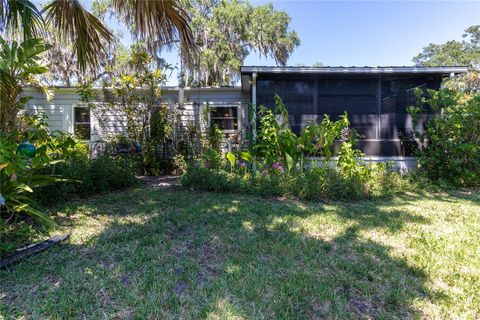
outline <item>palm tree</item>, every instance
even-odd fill
[[[99,19],[85,9],[78,0],[54,0],[48,3],[43,10],[39,10],[30,0],[0,0],[0,32],[20,32],[24,40],[35,37],[40,37],[44,34],[46,25],[53,27],[62,40],[72,44],[80,70],[84,71],[88,68],[95,70],[101,56],[107,54],[107,46],[115,41],[114,36],[102,23]],[[134,37],[147,44],[148,48],[153,51],[161,47],[179,43],[181,48],[187,49],[183,54],[189,58],[196,50],[193,34],[189,26],[190,18],[178,0],[106,0],[119,19],[128,26],[132,26],[131,30]]]
[[[0,45],[3,52],[0,56],[0,94],[4,97],[0,99],[0,131],[7,131],[14,126],[19,107],[19,101],[22,85],[36,84],[33,75],[40,73],[38,68],[28,68],[24,70],[20,64],[9,65],[8,56],[18,48],[27,52],[32,40],[39,49],[38,43],[44,43],[41,39],[46,37],[47,29],[57,32],[56,38],[67,45],[71,46],[80,72],[85,72],[89,70],[94,74],[99,68],[100,60],[108,54],[108,46],[114,42],[115,38],[108,28],[103,25],[101,21],[82,6],[79,0],[52,0],[45,6],[43,10],[39,10],[30,0],[0,0],[0,33],[22,38],[18,47],[16,40],[12,42],[12,48],[2,39]],[[153,51],[164,46],[171,46],[178,42],[184,56],[188,59],[196,50],[194,39],[189,25],[190,19],[187,13],[181,6],[180,0],[105,0],[114,11],[119,19],[127,25],[134,26],[130,29],[135,38],[147,44],[148,49]],[[27,61],[16,61],[30,66],[32,61],[38,61],[40,52],[35,52],[35,56]],[[18,75],[12,73],[12,69],[18,71]],[[44,46],[42,52],[50,47]],[[41,73],[47,71],[42,68]]]

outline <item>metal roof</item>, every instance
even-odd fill
[[[332,67],[328,66],[322,67],[296,67],[288,66],[284,67],[272,66],[241,66],[241,74],[262,73],[287,74],[438,74],[465,73],[468,71],[468,67],[464,66],[450,66],[430,67],[408,66],[398,66],[358,67],[354,66],[350,67],[345,67],[341,66],[337,67]]]

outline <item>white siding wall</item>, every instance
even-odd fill
[[[69,105],[58,105],[52,104],[50,105],[44,104],[40,105],[31,105],[27,110],[30,114],[44,113],[48,117],[47,121],[49,129],[55,132],[55,130],[64,131],[68,125],[68,118],[70,118],[69,109]]]
[[[228,105],[239,106],[241,109],[241,117],[240,121],[243,126],[247,123],[247,107],[249,100],[249,94],[243,91],[239,88],[186,88],[184,95],[184,104],[182,109],[178,107],[178,88],[168,88],[163,91],[162,103],[177,109],[180,114],[181,119],[185,126],[194,121],[199,121],[202,131],[206,128],[201,120],[202,114],[201,110],[208,102],[211,106],[220,105]],[[25,88],[23,95],[32,97],[28,104],[27,110],[32,113],[43,112],[49,117],[47,121],[51,130],[62,130],[71,133],[74,131],[74,106],[82,104],[79,97],[74,88],[61,88],[56,90],[54,99],[47,101],[45,95],[31,89]],[[124,133],[126,124],[124,116],[120,113],[99,107],[94,110],[91,114],[91,141],[96,141],[101,140],[103,136]],[[103,122],[105,124],[102,128],[98,122]]]
[[[60,94],[55,96],[53,100],[47,102],[46,96],[40,92],[27,88],[24,91],[23,96],[27,96],[32,97],[27,106],[27,112],[34,113],[44,112],[48,118],[47,121],[51,130],[60,130],[73,133],[73,111],[72,106],[79,101],[79,96],[72,89],[66,90]]]
[[[102,140],[102,137],[105,138],[117,135],[120,135],[126,132],[126,117],[120,111],[112,110],[107,108],[103,108],[99,106],[99,107],[94,110],[91,117],[92,123],[92,136],[91,141],[97,141]],[[104,125],[100,125],[101,122]]]

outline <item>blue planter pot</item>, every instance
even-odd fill
[[[17,153],[18,153],[25,156],[29,158],[33,158],[35,155],[37,150],[35,146],[29,142],[22,142],[17,148]]]
[[[141,153],[143,149],[141,145],[139,143],[135,143],[135,152],[137,153]]]

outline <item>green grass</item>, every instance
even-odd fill
[[[29,318],[196,319],[263,319],[375,318],[379,319],[404,318],[480,318],[480,192],[417,195],[411,194],[389,199],[327,204],[229,194],[203,193],[174,189],[152,189],[144,188],[94,198],[54,209],[60,228],[57,233],[72,232],[70,241],[53,248],[0,273],[0,314],[7,318],[25,317]]]

